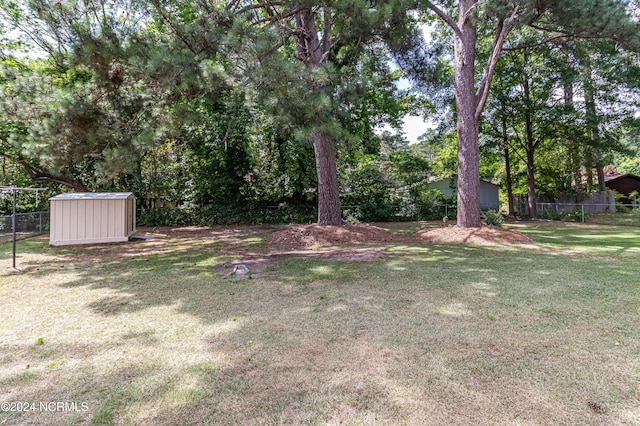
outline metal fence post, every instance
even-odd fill
[[[584,206],[584,204],[582,204],[581,207],[581,213],[582,223],[585,223]]]
[[[12,192],[13,192],[12,218],[12,241],[13,245],[12,250],[12,265],[15,270],[16,267],[16,227],[17,223],[16,218],[16,214],[17,192],[18,190],[14,188]]]

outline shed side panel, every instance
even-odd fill
[[[131,196],[127,201],[127,235],[132,235],[135,231],[135,219],[136,221],[135,214],[136,214],[135,207],[135,197]]]
[[[61,241],[70,241],[70,230],[71,226],[70,213],[70,203],[65,201],[61,203],[62,209],[62,224],[63,222],[62,230],[62,236]]]
[[[100,211],[101,211],[99,227],[100,231],[100,238],[107,238],[111,236],[109,227],[110,215],[110,200],[101,200],[101,207]]]
[[[119,199],[117,200],[112,200],[114,209],[113,213],[113,217],[114,227],[112,236],[117,237],[122,237],[126,236],[125,222],[126,206],[126,199]]]
[[[126,219],[127,203],[127,199],[119,200],[118,211],[118,216],[117,220],[119,233],[122,237],[127,235],[126,226],[127,221]]]
[[[69,240],[73,241],[77,241],[79,239],[78,230],[78,219],[79,221],[78,212],[78,206],[79,200],[71,200],[66,202],[69,208]]]
[[[84,221],[85,237],[87,239],[92,239],[94,234],[93,223],[93,218],[95,214],[95,202],[92,200],[84,200],[85,209],[85,213],[84,218],[81,219]]]
[[[103,214],[103,221],[106,221],[107,227],[104,229],[104,233],[107,238],[112,238],[115,234],[114,226],[115,222],[114,216],[116,215],[114,207],[115,205],[115,200],[107,200],[104,212],[106,216],[106,218]]]
[[[484,182],[480,182],[480,193],[481,207],[484,209],[499,209],[499,199],[498,188],[495,186]]]
[[[130,198],[125,201],[125,235],[130,235],[132,226],[131,225],[132,220],[131,219],[131,198]]]
[[[100,230],[102,227],[102,205],[104,202],[104,200],[92,200],[91,213],[92,217],[91,226],[91,238],[94,239],[100,238]]]
[[[87,238],[86,233],[86,202],[78,202],[76,206],[77,206],[77,219],[76,223],[77,233],[77,237],[79,240],[83,240]]]
[[[56,202],[54,201],[50,201],[50,242],[54,242],[55,240],[55,236],[56,230],[55,221],[57,217],[55,210],[56,206]]]
[[[85,202],[85,215],[84,219],[85,234],[85,238],[90,239],[93,235],[92,219],[94,215],[95,204],[93,200],[89,200],[91,201]]]
[[[131,205],[132,213],[132,233],[136,231],[137,229],[137,224],[136,226],[137,220],[136,200],[136,198],[133,198],[132,201],[132,207]]]
[[[108,225],[109,223],[108,230],[108,237],[114,237],[118,235],[116,215],[118,215],[118,211],[117,207],[119,203],[118,204],[118,200],[109,200],[108,205]]]
[[[62,217],[60,209],[61,209],[61,203],[57,201],[51,201],[51,213],[50,240],[52,242],[59,241],[61,238],[61,219]]]

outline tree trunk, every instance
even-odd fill
[[[593,170],[594,166],[593,151],[592,147],[587,144],[584,148],[584,163],[586,178],[586,192],[590,193],[593,186]]]
[[[587,166],[588,179],[590,184],[593,184],[592,174],[592,167],[596,166],[599,188],[600,192],[606,190],[604,179],[604,174],[602,156],[600,148],[600,138],[595,96],[596,90],[593,83],[592,72],[592,68],[588,52],[585,52],[580,58],[585,100],[585,109],[588,135],[592,142],[592,146],[587,148],[590,152],[590,162]]]
[[[342,225],[338,182],[336,161],[336,152],[334,140],[328,135],[322,132],[317,132],[314,138],[314,148],[316,163],[316,167],[318,182],[318,225]]]
[[[580,151],[578,143],[573,135],[566,140],[566,159],[565,163],[566,175],[565,191],[568,192],[572,189],[578,191],[582,191],[581,170]],[[575,113],[573,80],[572,76],[569,75],[564,78],[563,86],[564,96],[564,107],[566,115],[572,115]],[[572,68],[572,64],[569,58],[569,47],[565,45],[564,48],[567,58],[567,69]]]
[[[534,155],[533,150],[527,150],[527,175],[528,197],[529,212],[532,219],[536,219],[538,217],[537,206],[537,198],[535,190],[535,174]]]
[[[314,148],[318,186],[318,225],[342,225],[338,180],[335,142],[331,136],[322,131],[317,131],[314,137]],[[307,66],[312,69],[321,66],[329,57],[331,45],[328,41],[330,25],[325,21],[325,25],[322,44],[315,22],[315,12],[310,8],[306,8],[299,11],[296,16],[295,21],[298,32],[296,40],[298,58]],[[323,85],[313,88],[320,93],[325,89]]]
[[[513,184],[511,172],[511,168],[509,148],[509,143],[508,139],[506,118],[503,116],[502,123],[502,130],[503,144],[505,164],[506,176],[506,182],[508,201],[508,216],[515,216],[514,198],[513,189]]]
[[[476,24],[468,16],[468,12],[475,2],[462,0],[460,4],[460,15],[458,23],[459,33],[454,32],[455,72],[458,145],[457,225],[466,228],[481,227],[481,218],[479,188],[479,148],[478,141],[479,125],[476,115],[477,99],[476,99],[474,67],[477,32]]]
[[[527,175],[528,197],[529,210],[531,218],[535,219],[538,217],[537,206],[537,198],[535,190],[535,148],[536,146],[534,138],[533,116],[529,106],[525,107],[525,121],[526,143],[527,165]],[[523,94],[527,105],[531,105],[529,79],[528,75],[525,75],[522,80]],[[527,62],[527,56],[525,51],[524,61]]]
[[[606,188],[604,170],[605,165],[599,152],[597,153],[599,154],[596,158],[596,166],[599,185],[599,191],[601,192],[606,191],[607,187]]]

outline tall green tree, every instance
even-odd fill
[[[488,99],[494,74],[507,37],[515,29],[522,26],[530,26],[546,33],[551,37],[558,38],[567,36],[604,37],[612,38],[632,48],[640,47],[637,21],[629,18],[628,2],[611,0],[555,1],[499,0],[484,1],[474,0],[458,0],[460,1],[423,2],[424,9],[434,13],[451,28],[453,34],[458,142],[458,225],[464,227],[477,227],[481,226],[479,195],[479,156],[478,137],[480,120]],[[479,34],[493,37],[493,43],[481,74],[476,74]]]
[[[514,41],[524,46],[508,52],[499,70],[501,74],[494,89],[494,93],[485,127],[505,147],[505,167],[509,166],[506,185],[511,186],[510,154],[513,153],[521,157],[522,161],[526,166],[526,184],[529,213],[533,218],[537,218],[536,163],[536,154],[545,144],[558,143],[558,137],[563,111],[561,100],[556,94],[561,77],[554,46],[533,44],[530,37],[528,42],[521,42],[522,38],[527,39],[521,30],[523,37]]]
[[[279,125],[285,130],[291,131],[298,141],[312,143],[314,150],[317,181],[318,223],[322,225],[337,225],[342,223],[337,169],[338,141],[352,138],[354,129],[344,125],[340,118],[341,106],[349,103],[345,98],[359,93],[352,88],[366,86],[365,74],[359,73],[362,55],[368,45],[382,39],[389,31],[389,23],[397,18],[399,25],[404,23],[406,8],[401,1],[372,6],[369,2],[360,0],[310,2],[289,0],[276,2],[230,1],[210,6],[199,2],[164,3],[158,0],[154,3],[159,13],[194,52],[202,56],[222,55],[239,82],[250,84],[258,93],[260,102],[275,116],[279,117]],[[190,12],[176,17],[174,10]]]

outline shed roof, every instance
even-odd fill
[[[636,180],[640,180],[640,176],[639,176],[632,174],[612,174],[608,175],[605,175],[605,182],[609,182],[620,179],[626,178],[630,178]]]
[[[128,198],[134,194],[130,192],[115,192],[95,193],[91,193],[87,192],[85,193],[65,193],[54,196],[49,200],[85,200],[108,199],[124,199]]]

